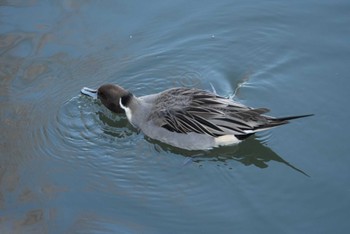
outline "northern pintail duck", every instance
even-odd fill
[[[111,111],[117,113],[126,113],[127,118],[132,125],[140,130],[149,137],[179,148],[190,150],[202,150],[209,149],[220,146],[236,144],[257,132],[285,124],[290,120],[310,116],[306,115],[291,116],[278,118],[265,115],[270,109],[264,108],[251,108],[232,100],[207,91],[194,88],[188,88],[184,87],[172,88],[159,93],[140,97],[137,97],[130,92],[117,85],[111,84],[104,84],[96,90],[85,88],[81,90],[83,94],[96,97]]]

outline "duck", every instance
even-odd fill
[[[125,113],[128,120],[135,128],[140,130],[145,135],[150,138],[167,144],[175,147],[187,150],[209,150],[218,147],[238,144],[244,140],[258,132],[266,130],[289,123],[290,120],[312,116],[313,114],[298,115],[283,117],[273,117],[265,114],[271,110],[264,108],[257,108],[249,107],[233,100],[234,99],[224,97],[212,92],[196,88],[182,87],[171,88],[158,93],[138,97],[129,91],[116,84],[104,84],[97,89],[85,88],[81,89],[81,93],[100,100],[103,105],[112,112],[117,113]]]

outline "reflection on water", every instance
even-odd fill
[[[171,152],[188,157],[190,158],[184,161],[185,165],[189,163],[189,161],[194,162],[199,164],[204,161],[210,161],[220,163],[216,165],[225,166],[228,160],[234,160],[241,163],[246,166],[250,166],[253,165],[260,168],[267,168],[269,163],[273,161],[277,162],[282,163],[294,170],[308,176],[305,172],[292,165],[281,157],[268,147],[264,145],[258,140],[254,137],[250,137],[238,145],[234,146],[216,148],[212,150],[208,151],[188,151],[171,147],[153,139],[147,138],[150,143],[156,144],[160,147],[155,146],[156,150],[161,153],[161,151]]]

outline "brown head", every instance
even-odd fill
[[[111,111],[115,113],[125,113],[123,109],[120,107],[119,102],[121,97],[129,94],[130,92],[117,85],[113,84],[105,84],[101,86],[96,90],[91,89],[87,88],[83,88],[80,93],[93,97],[98,98],[104,106],[108,108]]]

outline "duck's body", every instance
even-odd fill
[[[285,117],[286,118],[276,118],[264,115],[262,115],[270,110],[263,108],[251,108],[226,98],[207,91],[193,88],[186,88],[182,87],[169,89],[157,94],[138,97],[123,89],[119,86],[107,84],[100,87],[97,92],[98,97],[106,107],[115,112],[120,112],[124,110],[130,123],[141,130],[147,136],[176,147],[191,150],[203,150],[224,145],[236,144],[258,131],[269,129],[273,127],[288,123],[288,120],[298,118],[309,116],[309,115]]]

